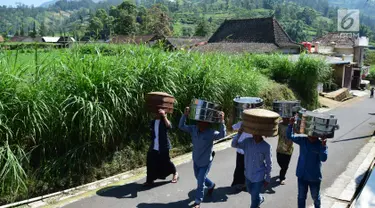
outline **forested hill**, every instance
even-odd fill
[[[297,41],[310,40],[314,37],[337,30],[336,24],[337,8],[354,8],[367,0],[176,0],[172,1],[166,0],[138,0],[122,2],[121,0],[109,0],[97,2],[90,0],[71,1],[67,0],[58,0],[60,1],[43,4],[47,7],[32,7],[21,5],[12,8],[4,6],[0,7],[0,32],[4,35],[39,36],[46,36],[71,35],[78,39],[84,36],[89,36],[93,38],[102,38],[106,39],[115,34],[139,34],[162,33],[166,35],[181,36],[209,36],[225,19],[240,18],[247,18],[275,16],[293,39]],[[373,1],[369,0],[368,6],[361,7],[361,31],[362,35],[372,36],[373,31],[375,31],[375,7]]]

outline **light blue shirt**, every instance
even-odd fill
[[[272,162],[271,147],[265,140],[257,144],[253,138],[254,137],[248,137],[240,142],[238,141],[240,137],[238,133],[232,141],[232,147],[236,148],[240,148],[244,150],[245,164],[245,177],[253,183],[264,181],[270,182],[272,166]]]
[[[221,130],[217,131],[213,129],[207,129],[203,132],[200,132],[197,126],[195,125],[186,125],[186,117],[187,116],[183,115],[180,120],[179,124],[179,128],[184,131],[188,133],[192,136],[193,150],[193,154],[192,152],[194,164],[195,163],[198,167],[204,167],[208,165],[212,160],[213,141],[219,139],[224,138],[226,135],[226,128],[224,124],[220,124],[220,129]]]

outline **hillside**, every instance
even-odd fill
[[[329,0],[329,4],[335,7],[345,8],[352,9],[358,9],[361,11],[363,15],[374,16],[375,16],[375,1],[371,0]]]
[[[279,20],[284,28],[295,41],[310,40],[317,36],[337,30],[336,23],[337,9],[328,4],[338,5],[338,0],[289,0],[285,1],[277,0],[251,0],[246,2],[239,0],[226,1],[218,0],[194,0],[190,1],[182,0],[171,1],[165,0],[156,1],[163,6],[154,6],[155,1],[136,1],[136,3],[127,3],[122,6],[110,8],[114,5],[119,5],[122,0],[108,0],[104,1],[82,0],[78,1],[61,0],[44,3],[44,7],[35,7],[19,6],[15,8],[0,7],[0,19],[5,20],[0,22],[0,33],[11,35],[27,35],[36,33],[36,35],[71,35],[78,39],[86,35],[96,38],[107,38],[115,34],[143,34],[157,32],[154,26],[168,28],[168,35],[181,36],[190,36],[194,35],[209,36],[225,19],[265,17],[273,15]],[[362,35],[371,36],[375,28],[375,18],[365,14],[361,19],[364,24],[361,28]],[[156,14],[162,14],[166,17],[162,27],[159,23]],[[355,5],[349,1],[343,1],[340,7]],[[364,7],[364,11],[369,12],[372,7]],[[204,32],[200,34],[196,31],[203,28]],[[103,9],[98,14],[97,9]],[[360,0],[354,1],[359,4]],[[122,25],[127,25],[121,29]]]

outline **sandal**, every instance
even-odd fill
[[[174,176],[173,177],[173,178],[171,182],[172,183],[177,183],[179,179],[180,178],[178,173]]]
[[[194,203],[192,206],[192,208],[200,208],[200,204]]]

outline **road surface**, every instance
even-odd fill
[[[180,208],[189,207],[194,199],[196,185],[196,181],[193,175],[193,170],[192,163],[190,162],[177,167],[181,177],[179,182],[176,185],[161,181],[156,187],[150,189],[146,189],[142,187],[143,180],[121,186],[99,191],[95,196],[81,200],[66,206],[66,208],[75,208],[84,207],[101,208],[105,207],[112,208]],[[354,100],[328,112],[335,115],[339,120],[340,129],[335,134],[335,138],[328,141],[328,158],[327,162],[323,164],[323,172],[322,191],[332,185],[335,179],[342,173],[364,145],[368,142],[375,128],[375,117],[370,114],[375,113],[375,99],[371,99],[364,97],[357,100]],[[211,198],[206,197],[202,206],[204,208],[242,208],[249,207],[250,203],[250,195],[244,191],[239,193],[230,187],[235,165],[235,149],[229,148],[216,153],[216,155],[209,176],[210,179],[216,183],[216,188]],[[276,155],[275,151],[277,143],[276,138],[268,138],[267,141],[272,145],[273,151],[273,166],[271,183],[268,189],[264,190],[265,202],[261,207],[264,208],[293,208],[297,207],[297,179],[295,176],[296,164],[299,153],[299,147],[296,145],[287,176],[287,185],[281,186],[276,182],[279,169],[276,160]],[[309,195],[308,204],[312,203]]]

